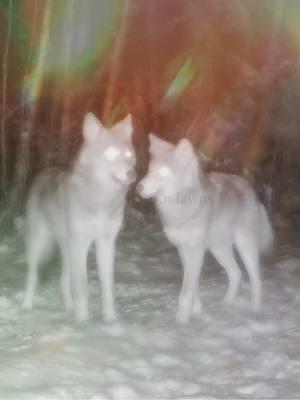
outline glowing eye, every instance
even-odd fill
[[[170,173],[170,169],[167,167],[164,166],[159,169],[159,174],[161,177],[165,177],[169,175]]]
[[[115,160],[120,154],[119,150],[118,150],[114,147],[109,147],[105,152],[105,154],[104,152],[106,158],[111,161]]]
[[[126,152],[124,153],[126,158],[128,159],[132,158],[133,154],[130,150],[126,150],[128,151],[124,151]]]

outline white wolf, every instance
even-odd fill
[[[143,178],[137,186],[138,193],[145,198],[154,198],[163,225],[163,229],[170,242],[177,247],[183,267],[183,281],[178,304],[177,321],[181,323],[187,323],[192,314],[201,313],[201,304],[198,292],[198,285],[205,251],[209,249],[216,259],[225,269],[229,278],[229,288],[225,298],[226,302],[232,302],[237,294],[241,273],[233,253],[233,245],[237,249],[249,275],[252,289],[252,305],[254,310],[259,311],[261,306],[261,281],[259,267],[259,253],[265,251],[271,246],[273,238],[272,229],[263,205],[258,201],[253,190],[247,181],[242,177],[217,173],[204,173],[199,164],[197,156],[190,142],[186,139],[182,139],[176,146],[160,139],[154,135],[150,133],[150,153],[151,157],[148,174]]]
[[[71,169],[67,171],[60,168],[50,168],[39,175],[34,182],[28,197],[25,220],[27,260],[29,265],[25,295],[23,304],[24,308],[32,308],[34,294],[37,281],[38,265],[47,255],[54,244],[58,244],[62,259],[62,269],[61,286],[66,309],[75,308],[75,316],[78,321],[88,320],[89,316],[88,306],[87,257],[88,250],[92,242],[96,244],[97,267],[101,283],[103,315],[106,320],[114,320],[116,316],[114,304],[114,265],[115,241],[122,224],[125,203],[129,185],[136,179],[134,149],[132,143],[132,123],[130,115],[109,129],[105,128],[93,113],[89,113],[84,117],[83,130],[84,143]]]

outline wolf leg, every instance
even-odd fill
[[[199,293],[195,296],[192,307],[192,315],[197,316],[195,317],[200,317],[200,316],[202,313],[202,304]]]
[[[80,238],[71,237],[67,246],[65,256],[67,260],[65,260],[66,264],[70,265],[71,276],[71,280],[74,304],[75,314],[77,321],[81,322],[85,321],[89,319],[88,300],[88,290],[87,263],[87,255],[89,244],[87,241],[80,240]],[[68,270],[65,270],[66,275]]]
[[[102,304],[103,314],[105,321],[109,322],[113,321],[117,319],[117,315],[115,310],[114,301],[114,270],[115,248],[115,237],[111,236],[100,235],[96,241],[96,245],[97,265],[99,278],[101,286],[101,290]]]
[[[197,287],[197,291],[194,298],[192,306],[192,315],[199,316],[202,314],[202,304],[199,292],[199,287]],[[182,266],[184,270],[184,266],[187,262],[185,258],[186,256],[184,251],[180,248],[178,248],[178,251],[182,265]]]
[[[28,266],[28,270],[26,283],[26,287],[22,307],[28,309],[32,309],[33,305],[33,300],[37,284],[38,276],[38,266],[41,261],[49,254],[52,249],[53,245],[53,240],[46,226],[42,220],[40,221],[36,217],[36,225],[29,223],[30,225],[26,234],[26,249]]]
[[[231,247],[218,247],[210,249],[212,253],[220,265],[224,267],[229,279],[229,287],[226,295],[224,301],[228,303],[232,303],[236,297],[238,292],[241,277],[241,273],[238,265],[236,261]]]
[[[61,250],[62,264],[61,286],[65,307],[66,311],[69,311],[73,309],[73,300],[71,286],[71,271],[70,260],[67,254],[67,250],[61,247],[60,252]]]
[[[247,234],[243,232],[239,232],[236,238],[236,245],[239,252],[241,258],[249,275],[252,293],[252,309],[256,312],[260,312],[261,308],[261,280],[259,266],[259,252],[255,237],[251,234]]]
[[[181,259],[183,263],[183,281],[179,298],[179,304],[177,313],[176,318],[177,322],[181,324],[185,324],[189,322],[193,307],[199,307],[199,299],[197,291],[198,291],[199,281],[200,276],[203,262],[204,253],[204,249],[198,243],[198,246],[180,246],[179,253]],[[201,302],[200,307],[201,309]]]

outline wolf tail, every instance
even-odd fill
[[[268,216],[265,208],[261,203],[259,206],[259,213],[258,211],[259,219],[259,239],[260,237],[259,244],[261,253],[267,255],[271,253],[273,248],[274,236],[272,227]]]

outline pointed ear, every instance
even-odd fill
[[[194,149],[191,143],[188,139],[184,138],[178,142],[178,143],[175,150],[175,156],[178,160],[183,162],[184,163],[188,162],[193,159],[196,155],[195,154]]]
[[[133,131],[132,118],[131,114],[128,114],[125,118],[114,125],[112,129],[117,131],[121,133],[127,140],[131,139]]]
[[[198,154],[198,156],[200,167],[202,170],[207,167],[211,163],[212,159],[206,155],[203,151],[199,151]]]
[[[151,155],[160,154],[169,151],[174,148],[174,145],[165,141],[161,139],[155,135],[151,133],[149,134],[149,138],[150,146],[149,151]]]
[[[207,156],[203,151],[199,151],[198,154],[201,162],[209,162],[211,160],[210,157]]]
[[[85,116],[83,124],[83,135],[85,140],[88,141],[93,141],[100,135],[98,134],[104,133],[106,132],[106,128],[102,125],[101,121],[92,113],[87,113]]]

